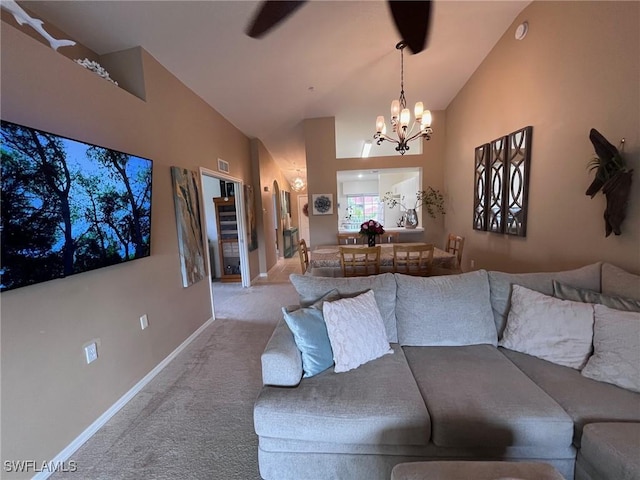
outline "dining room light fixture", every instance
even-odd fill
[[[298,192],[302,191],[306,187],[306,183],[305,181],[300,174],[300,170],[298,168],[297,171],[297,175],[290,183],[291,187],[293,191]]]
[[[386,124],[383,116],[378,116],[376,122],[376,132],[374,136],[379,146],[385,140],[398,144],[395,148],[402,156],[410,148],[408,143],[419,138],[430,139],[433,132],[431,126],[432,117],[430,110],[424,110],[423,102],[416,102],[414,109],[414,120],[410,129],[411,115],[409,110],[406,106],[406,102],[404,90],[404,62],[403,51],[407,44],[401,41],[396,45],[396,49],[400,50],[401,58],[401,88],[400,95],[398,100],[393,100],[391,104],[391,124],[393,131],[398,138],[391,137],[386,134]],[[418,130],[414,133],[416,126]]]

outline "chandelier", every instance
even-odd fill
[[[298,174],[290,183],[292,190],[296,192],[300,192],[301,191],[305,188],[306,184],[304,180],[300,175],[300,171],[299,169],[297,170]]]
[[[406,106],[406,101],[404,91],[404,67],[403,50],[407,45],[401,41],[396,45],[396,49],[400,50],[401,56],[401,88],[399,100],[393,100],[391,104],[391,124],[393,131],[397,136],[397,139],[386,135],[386,124],[383,116],[378,116],[376,122],[376,132],[374,135],[378,146],[385,140],[398,144],[394,149],[404,156],[405,151],[410,149],[408,143],[418,138],[424,138],[429,141],[433,132],[431,125],[432,118],[430,110],[424,110],[423,102],[416,102],[414,109],[414,120],[410,128],[411,115],[409,110]]]

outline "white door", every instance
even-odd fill
[[[308,195],[298,195],[298,218],[299,238],[305,240],[309,248],[311,246],[310,241],[309,222],[308,213],[305,215],[303,211],[306,204],[307,206],[307,213],[308,211]]]

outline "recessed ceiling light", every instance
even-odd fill
[[[520,24],[516,29],[515,34],[515,39],[520,40],[524,39],[528,31],[528,22],[525,21]]]
[[[372,145],[372,141],[370,140],[366,140],[363,145],[363,147],[361,155],[362,158],[368,158],[369,156]]]

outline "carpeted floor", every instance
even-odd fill
[[[281,306],[297,303],[298,297],[288,279],[288,273],[301,272],[297,258],[278,262],[269,273],[269,278],[260,280],[255,286],[245,289],[236,284],[214,284],[214,299],[216,320],[185,349],[137,395],[72,456],[78,467],[78,472],[51,476],[55,479],[187,479],[256,480],[260,478],[257,465],[257,438],[253,430],[253,403],[261,386],[260,356],[281,314]]]

